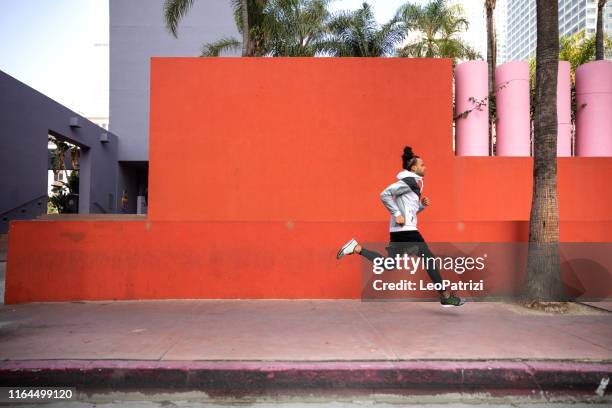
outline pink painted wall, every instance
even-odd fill
[[[559,61],[557,85],[557,121],[558,125],[557,156],[571,156],[571,88],[570,63],[566,61]]]
[[[496,70],[496,91],[497,113],[496,129],[497,135],[497,145],[496,156],[530,156],[530,100],[529,67],[528,63],[523,61],[514,61],[499,66]]]
[[[468,100],[472,97],[478,100],[484,100],[488,94],[488,67],[486,61],[469,61],[457,65],[455,69],[456,115],[471,110],[467,117],[460,117],[456,119],[456,132],[455,136],[456,144],[455,148],[457,156],[489,156],[488,119],[488,103],[479,110],[475,108],[474,102]]]
[[[577,110],[576,129],[577,133],[576,148],[576,156],[612,156],[612,61],[595,61],[579,66],[576,70],[576,88]]]

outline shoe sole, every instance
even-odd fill
[[[336,258],[339,259],[344,256],[343,252],[352,242],[352,240],[351,240],[341,248],[337,254]]]
[[[463,304],[455,305],[449,305],[441,304],[442,307],[459,307],[464,305],[466,303],[461,303]]]

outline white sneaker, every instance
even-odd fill
[[[355,248],[358,244],[356,240],[352,239],[346,243],[339,251],[337,254],[336,258],[339,259],[346,255],[354,254],[353,253],[353,252]]]

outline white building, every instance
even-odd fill
[[[505,46],[506,56],[506,61],[515,60],[526,60],[535,55],[536,45],[536,7],[535,0],[507,0],[506,33],[506,42]],[[568,36],[582,30],[589,34],[594,35],[597,21],[597,0],[559,0],[558,6],[559,10],[559,36]],[[604,19],[604,30],[608,36],[612,36],[612,2],[608,2],[604,9],[603,15]]]
[[[498,65],[505,63],[507,60],[507,51],[506,47],[507,43],[507,10],[508,0],[498,0],[496,6],[494,14],[494,19],[496,27],[496,34],[497,56],[496,61]]]
[[[461,38],[468,42],[473,48],[481,54],[485,61],[487,57],[487,29],[485,0],[454,0],[450,4],[460,4],[465,11],[465,15],[469,22],[469,28],[466,32],[461,34]],[[507,0],[497,0],[494,12],[494,21],[496,33],[497,58],[496,63],[498,65],[506,61],[506,14]]]

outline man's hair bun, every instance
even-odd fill
[[[407,170],[410,170],[410,167],[416,163],[416,159],[420,158],[418,157],[420,156],[415,155],[412,149],[413,148],[409,146],[405,146],[404,151],[402,157],[402,167]]]
[[[404,148],[404,152],[402,158],[408,160],[409,160],[414,157],[414,154],[412,148],[413,147],[407,146]]]

